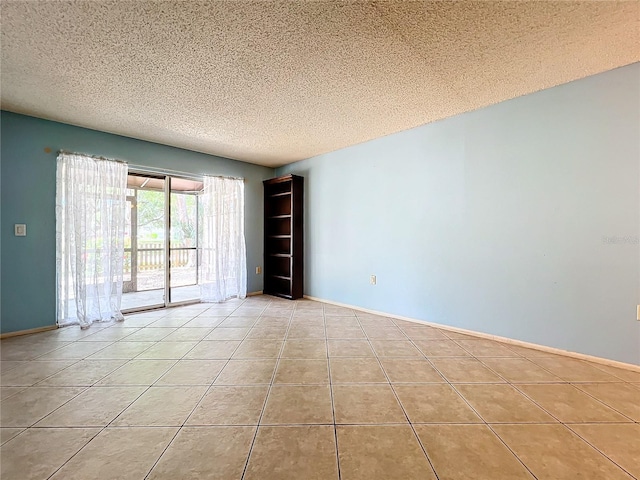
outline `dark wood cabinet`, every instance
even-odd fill
[[[290,299],[296,299],[303,297],[303,200],[304,178],[296,175],[288,175],[264,181],[264,293]]]

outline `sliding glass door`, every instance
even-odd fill
[[[128,177],[128,190],[127,195],[128,217],[125,241],[125,265],[122,306],[123,311],[131,311],[175,305],[199,300],[198,273],[199,258],[198,241],[198,201],[203,185],[201,181],[166,176],[130,173]]]
[[[129,174],[127,183],[128,189],[127,196],[128,214],[127,229],[125,239],[125,253],[122,309],[126,310],[159,307],[165,306],[165,227],[166,223],[165,206],[165,179],[161,178]]]
[[[169,246],[170,266],[169,276],[170,280],[170,303],[179,303],[197,300],[201,297],[198,283],[199,252],[198,237],[199,195],[202,191],[203,186],[201,182],[176,178],[170,178],[170,242]]]

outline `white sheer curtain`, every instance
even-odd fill
[[[124,320],[120,310],[122,293],[127,176],[127,166],[123,163],[74,154],[61,153],[57,160],[56,213],[58,324],[63,325],[79,323],[82,328],[86,328],[96,321]]]
[[[240,179],[204,176],[204,189],[201,199],[203,210],[203,218],[201,227],[202,237],[202,253],[199,282],[202,302],[221,302],[233,297],[245,298],[247,289],[246,254],[244,227],[244,180]]]

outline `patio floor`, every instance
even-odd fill
[[[164,304],[164,289],[156,289],[152,290],[124,293],[122,299],[121,309],[126,310],[148,306]],[[200,289],[198,285],[191,285],[193,286],[173,287],[171,290],[171,301],[175,303],[191,300],[198,300],[200,297]]]

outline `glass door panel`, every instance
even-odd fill
[[[164,178],[159,178],[130,174],[128,178],[128,189],[127,203],[129,207],[127,231],[125,238],[125,266],[122,303],[122,310],[128,310],[161,306],[165,306],[165,225],[166,221],[165,204]]]
[[[200,294],[198,283],[198,268],[199,264],[198,245],[198,196],[202,189],[202,182],[181,179],[171,177],[170,212],[170,304],[199,300]]]
[[[132,269],[132,246],[133,238],[135,238],[135,191],[130,189],[127,193],[126,202],[125,225],[125,237],[124,246],[125,248],[123,266],[123,294],[129,293],[135,291],[135,275]]]

